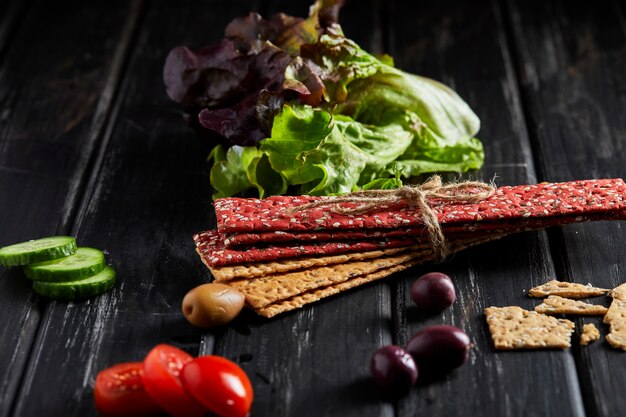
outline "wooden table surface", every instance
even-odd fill
[[[0,246],[46,235],[67,234],[76,236],[80,245],[102,247],[118,272],[118,284],[109,294],[79,302],[56,302],[37,297],[19,270],[0,270],[0,417],[63,416],[96,416],[91,393],[96,372],[117,363],[140,360],[156,343],[171,343],[193,354],[220,354],[239,362],[251,378],[255,391],[253,417],[322,416],[623,416],[626,412],[626,353],[611,349],[603,339],[593,345],[560,351],[496,352],[492,347],[482,311],[486,306],[518,305],[529,308],[536,304],[523,291],[550,278],[612,287],[626,280],[626,229],[620,221],[573,225],[514,236],[461,253],[440,266],[428,265],[267,321],[247,312],[224,330],[200,331],[187,324],[179,310],[183,295],[211,277],[195,254],[191,234],[214,226],[206,157],[210,149],[187,129],[177,105],[166,98],[160,74],[166,53],[177,44],[199,47],[219,40],[226,22],[253,9],[267,15],[280,11],[302,15],[307,12],[308,1],[196,0],[178,1],[0,1]],[[626,177],[626,2],[597,0],[592,2],[487,0],[472,1],[354,0],[343,10],[341,20],[347,35],[371,51],[391,53],[400,68],[443,81],[465,98],[483,121],[480,136],[486,148],[486,164],[473,178],[496,178],[499,185],[594,178]],[[383,401],[369,380],[369,360],[374,349],[389,343],[403,344],[419,329],[440,322],[464,328],[475,342],[467,365],[441,379],[417,387],[397,402]],[[444,313],[425,317],[412,308],[407,292],[414,277],[434,269],[449,273],[456,281],[458,301]],[[608,328],[597,319],[576,319],[576,323],[595,322],[604,334]]]

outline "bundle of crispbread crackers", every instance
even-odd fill
[[[262,316],[271,317],[414,266],[437,259],[421,212],[405,200],[387,202],[366,213],[349,213],[359,206],[355,202],[334,203],[334,197],[278,196],[264,199],[225,198],[214,201],[218,228],[197,234],[194,238],[200,258],[209,268],[216,281],[230,285],[244,294],[247,306]],[[608,179],[500,187],[490,196],[478,202],[452,202],[429,198],[428,203],[435,215],[452,253],[515,233],[542,229],[551,226],[584,221],[626,219],[626,184],[620,179]],[[293,208],[318,202],[324,205],[294,211]]]
[[[546,297],[541,304],[535,307],[534,311],[528,311],[516,306],[500,307],[488,307],[485,312],[488,325],[496,349],[504,350],[553,348],[567,348],[571,346],[571,337],[576,325],[572,321],[565,319],[557,319],[551,315],[603,316],[603,322],[609,325],[609,332],[606,336],[606,340],[613,348],[626,350],[626,283],[611,290],[580,284],[553,280],[530,290],[528,294],[532,297]],[[600,338],[600,333],[593,323],[584,324],[580,339],[580,345],[586,345]],[[579,301],[580,298],[596,297],[608,294],[612,299],[610,307]]]

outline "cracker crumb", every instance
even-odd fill
[[[584,346],[596,341],[600,338],[600,332],[594,324],[590,323],[583,326],[583,331],[580,337],[580,344]]]

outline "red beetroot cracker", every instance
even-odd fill
[[[298,242],[302,241],[309,242],[316,241],[361,240],[377,239],[395,237],[402,237],[407,235],[414,236],[421,236],[425,231],[424,227],[418,228],[377,229],[349,230],[307,232],[275,231],[256,233],[232,233],[224,235],[224,244],[226,248],[230,248],[247,245],[255,245],[271,243],[294,242]]]
[[[443,203],[434,199],[429,200],[440,224],[452,224],[478,221],[517,220],[556,216],[625,212],[626,184],[620,179],[602,179],[518,186],[506,186],[498,188],[492,196],[477,203]],[[329,210],[332,205],[312,208],[293,213],[287,211],[296,206],[333,197],[287,196],[276,196],[262,200],[256,199],[228,198],[215,200],[215,206],[219,233],[283,231],[308,231],[354,229],[408,228],[424,225],[421,217],[403,201],[380,205],[380,211],[363,214],[340,214]],[[341,203],[343,209],[355,208],[358,203]]]
[[[414,238],[395,238],[361,241],[354,240],[350,241],[316,242],[303,244],[271,245],[233,249],[226,248],[218,232],[214,230],[210,230],[193,235],[196,245],[196,249],[202,260],[209,267],[221,266],[255,262],[271,261],[279,259],[295,258],[302,256],[331,255],[355,252],[364,252],[373,250],[397,248],[414,245],[420,242]],[[472,233],[454,235],[453,239],[463,239],[472,238],[481,239],[481,235]],[[493,235],[503,236],[512,231],[505,233],[493,233]]]
[[[381,249],[409,246],[415,244],[417,240],[410,238],[399,238],[362,241],[344,241],[317,243],[308,243],[304,245],[289,245],[285,246],[271,245],[263,247],[251,247],[239,250],[226,248],[217,231],[211,230],[194,235],[197,251],[207,266],[219,266],[237,264],[249,262],[257,262],[306,256],[338,254],[352,252],[362,252]]]
[[[234,248],[239,246],[289,242],[318,242],[344,240],[365,240],[413,236],[417,238],[425,237],[426,229],[423,227],[411,228],[381,229],[346,230],[306,232],[275,231],[256,233],[233,233],[224,235],[224,247],[229,248]],[[442,230],[446,236],[453,236],[460,233],[502,233],[513,228],[519,231],[532,230],[559,225],[580,222],[604,220],[614,220],[626,218],[626,212],[609,212],[589,215],[560,216],[524,219],[516,221],[505,220],[443,225]]]
[[[361,252],[380,249],[394,248],[410,246],[428,241],[426,235],[421,239],[417,236],[394,237],[362,240],[353,240],[314,242],[290,242],[238,248],[226,248],[222,236],[215,230],[198,233],[194,237],[198,252],[204,263],[208,266],[220,266],[237,264],[249,262],[260,262],[304,256],[331,255],[354,252]],[[455,233],[446,233],[446,237],[450,240],[493,235],[503,235],[536,230],[555,225],[561,224],[558,219],[545,219],[545,222],[536,222],[532,224],[520,225],[506,222],[486,231],[480,231],[472,229]],[[589,216],[578,216],[574,221],[604,220],[607,216],[591,215]]]

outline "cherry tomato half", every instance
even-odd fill
[[[180,378],[181,371],[186,363],[192,361],[193,357],[187,353],[175,347],[161,343],[151,350],[144,360],[144,384],[146,390],[154,400],[158,404],[168,413],[175,417],[201,417],[205,415],[207,410],[203,405],[187,393],[183,387]]]
[[[222,417],[245,417],[249,412],[253,399],[253,390],[250,382],[245,372],[235,363],[225,358],[218,356],[203,356],[195,359],[185,365],[180,376],[185,389],[212,412]]]
[[[109,417],[145,417],[157,415],[162,412],[161,408],[155,403],[145,390],[142,379],[143,373],[143,365],[140,361],[133,363],[123,363],[104,370],[99,373],[96,378],[94,392],[94,396],[96,408],[100,414]]]

